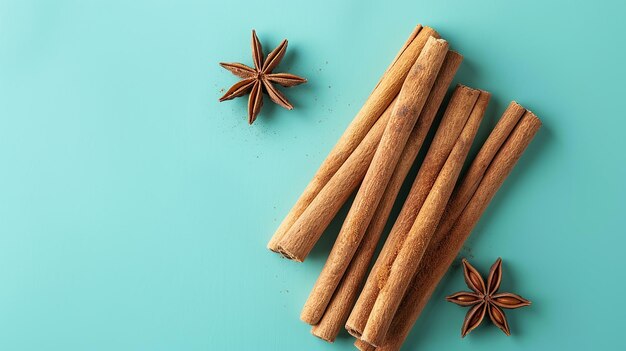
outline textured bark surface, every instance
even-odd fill
[[[379,293],[362,335],[363,340],[375,346],[382,344],[396,312],[402,300],[433,235],[442,217],[481,122],[490,98],[490,94],[479,90],[479,96],[472,108],[466,123],[436,180],[401,248],[392,265],[387,281]]]
[[[413,66],[402,87],[388,123],[363,181],[322,271],[301,313],[301,319],[310,324],[318,324],[335,290],[338,285],[362,239],[401,155],[412,131],[430,93],[448,50],[448,43],[444,40],[431,37]],[[307,253],[301,252],[295,255]]]
[[[437,33],[431,28],[417,25],[412,33],[368,98],[365,103],[322,164],[314,176],[270,240],[267,246],[270,250],[278,252],[278,245],[280,241],[312,201],[358,146],[379,118],[397,95],[411,67],[422,50],[428,38],[432,36],[438,37]]]
[[[379,292],[386,282],[391,267],[397,255],[436,179],[454,146],[464,126],[479,95],[479,91],[471,88],[461,86],[456,88],[436,133],[400,213],[371,271],[346,324],[346,330],[355,337],[360,338],[362,334]]]
[[[457,218],[446,216],[434,236],[426,252],[429,259],[421,262],[397,313],[394,317],[390,330],[378,351],[396,351],[400,349],[415,322],[441,279],[460,251],[463,245],[488,205],[527,147],[541,126],[540,120],[530,111],[526,111],[521,119],[506,140],[498,150],[485,172],[470,199],[457,197],[451,201],[467,203],[463,210]],[[483,147],[490,145],[494,148],[499,143],[491,141],[502,136],[492,133]],[[472,182],[476,179],[468,179],[467,182]],[[491,154],[493,150],[484,152]]]
[[[313,326],[311,331],[313,335],[330,342],[334,341],[347,319],[357,297],[378,243],[400,189],[418,154],[450,84],[462,61],[462,56],[455,52],[449,51],[439,73],[423,109],[404,149],[397,166],[361,243],[319,323]]]

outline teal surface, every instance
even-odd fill
[[[492,203],[461,253],[485,273],[498,255],[504,258],[503,290],[517,292],[533,301],[533,306],[508,313],[513,336],[507,337],[488,322],[462,340],[459,331],[466,310],[444,301],[445,295],[465,288],[457,262],[437,290],[407,342],[404,350],[624,350],[625,309],[621,295],[624,289],[624,207],[626,171],[624,105],[626,10],[623,1],[313,1],[0,1],[0,350],[352,350],[352,341],[345,333],[332,345],[310,336],[308,326],[299,321],[299,312],[323,264],[341,222],[335,222],[305,264],[293,263],[268,252],[265,244],[417,23],[432,25],[466,58],[455,81],[491,91],[493,97],[478,138],[482,141],[508,103],[514,99],[536,112],[545,125]],[[237,79],[217,65],[222,60],[251,64],[250,29],[256,28],[267,53],[284,38],[291,40],[286,58],[278,69],[307,77],[310,83],[284,91],[297,108],[288,112],[268,102],[254,125],[247,126],[245,98],[218,104],[218,99]]]

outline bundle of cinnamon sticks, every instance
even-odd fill
[[[356,195],[327,260],[302,310],[301,319],[312,326],[312,334],[330,342],[334,341],[342,326],[357,338],[355,345],[361,350],[399,350],[421,311],[491,200],[542,124],[533,113],[513,101],[506,110],[463,176],[459,177],[491,96],[488,92],[460,85],[455,88],[403,206],[369,275],[368,269],[399,192],[423,144],[463,58],[452,50],[434,29],[418,25],[391,64],[363,106],[315,175],[268,244],[269,249],[295,261],[303,262],[331,221],[354,191]]]

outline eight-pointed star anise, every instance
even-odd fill
[[[510,335],[510,332],[506,317],[502,308],[513,309],[529,305],[532,303],[518,295],[511,293],[497,293],[500,286],[502,271],[501,265],[502,261],[500,257],[491,267],[486,286],[483,279],[477,270],[465,259],[462,260],[466,285],[474,292],[459,292],[447,297],[447,301],[466,307],[472,306],[466,315],[461,332],[462,338],[478,326],[482,321],[486,313],[487,313],[494,324],[503,331],[506,335]]]
[[[260,111],[263,104],[263,92],[265,91],[273,102],[289,110],[293,109],[293,107],[286,98],[272,83],[278,84],[284,87],[290,87],[307,82],[306,79],[292,74],[284,73],[272,73],[285,54],[288,43],[286,39],[264,59],[262,47],[254,30],[252,32],[252,51],[254,68],[249,67],[240,63],[220,63],[220,65],[243,79],[234,85],[220,98],[220,102],[242,96],[250,92],[248,104],[248,120],[249,124],[253,123]]]

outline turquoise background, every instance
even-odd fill
[[[286,261],[266,250],[265,244],[417,23],[432,25],[466,58],[455,81],[491,91],[494,95],[478,137],[481,142],[511,99],[535,111],[545,125],[488,209],[462,252],[484,273],[498,256],[504,257],[503,291],[514,291],[532,300],[533,306],[508,313],[513,336],[507,337],[487,322],[463,340],[459,330],[466,310],[444,301],[445,295],[465,288],[457,262],[437,290],[407,342],[405,350],[485,350],[618,349],[626,347],[624,336],[624,215],[626,146],[624,105],[626,9],[623,1],[314,1],[0,1],[0,350],[351,350],[352,340],[344,333],[332,346],[311,336],[307,325],[299,321],[299,312],[321,268],[341,222],[336,220],[305,264]],[[247,126],[245,98],[223,103],[216,101],[237,79],[217,65],[222,60],[251,64],[250,29],[256,28],[267,53],[284,38],[291,40],[287,55],[278,69],[307,77],[310,83],[284,91],[296,108],[288,112],[268,102],[254,125]]]

